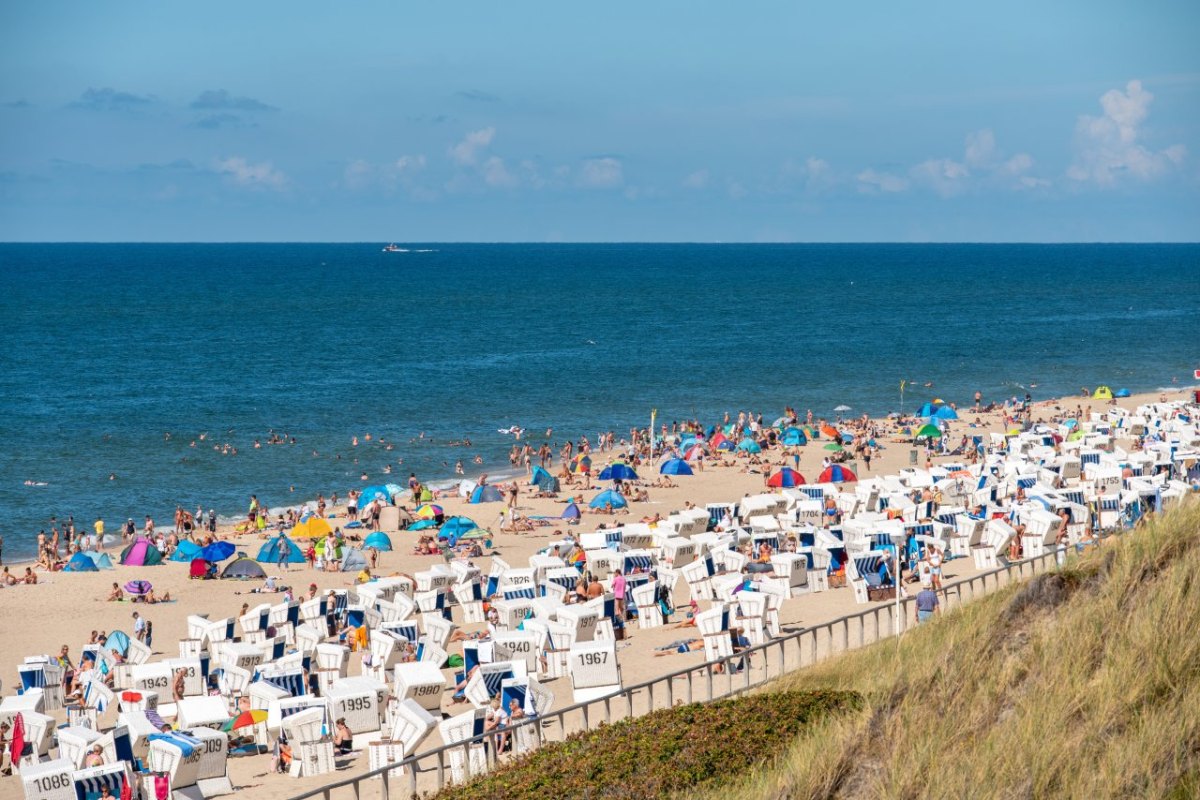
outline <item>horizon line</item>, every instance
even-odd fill
[[[923,241],[918,242],[890,240],[834,241],[801,240],[772,242],[728,240],[580,240],[558,241],[532,240],[407,240],[406,245],[531,245],[548,246],[571,245],[678,245],[751,246],[835,245],[839,246],[862,245],[921,246],[982,245],[1064,246],[1069,245],[1199,245],[1200,240],[1072,240],[1047,241],[1027,240]],[[0,240],[0,245],[370,245],[378,245],[382,240],[120,240]]]

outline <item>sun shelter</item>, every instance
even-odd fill
[[[169,560],[178,563],[189,563],[198,556],[202,548],[195,543],[189,540],[181,540]]]
[[[818,483],[835,483],[856,481],[857,477],[851,470],[841,465],[835,464],[828,467],[822,472],[818,478]]]
[[[362,550],[358,548],[348,549],[344,552],[341,564],[341,571],[346,572],[360,571],[368,568],[369,564],[367,559]]]
[[[807,444],[807,438],[802,430],[791,426],[784,431],[780,439],[780,443],[785,446],[801,446]]]
[[[386,485],[374,485],[365,487],[359,497],[357,504],[358,509],[362,509],[375,500],[379,500],[383,504],[391,504],[391,493]]]
[[[578,507],[574,501],[571,501],[566,507],[561,515],[561,518],[566,519],[580,519],[581,513]]]
[[[747,437],[740,441],[737,446],[738,451],[751,453],[761,453],[761,446],[752,439]]]
[[[108,553],[99,552],[85,552],[84,554],[91,559],[100,570],[115,569],[111,559]]]
[[[501,494],[497,487],[490,485],[483,485],[475,488],[470,497],[469,502],[475,504],[493,502],[498,502],[502,500]]]
[[[308,538],[323,538],[333,531],[327,520],[315,515],[305,515],[292,529],[290,534],[293,539]]]
[[[1113,394],[1110,388],[1106,385],[1101,385],[1092,393],[1092,399],[1103,400],[1109,400],[1113,399]]]
[[[99,571],[95,563],[82,552],[76,552],[63,568],[63,571],[70,572],[86,572]]]
[[[304,555],[298,546],[284,535],[280,535],[264,544],[260,549],[256,559],[260,563],[278,564],[279,563],[300,564],[307,563]]]
[[[262,567],[255,560],[248,558],[240,558],[231,562],[225,567],[221,573],[221,579],[265,579],[266,575]]]
[[[121,565],[138,566],[149,566],[161,564],[164,556],[148,538],[140,536],[121,552],[120,561]]]
[[[547,493],[557,493],[560,489],[560,483],[558,479],[552,475],[546,470],[540,466],[535,466],[532,474],[530,483],[537,486],[540,491]]]
[[[768,486],[779,488],[789,488],[804,485],[806,482],[804,478],[800,473],[793,469],[788,467],[783,467],[769,477],[768,482]]]
[[[661,474],[670,475],[694,475],[693,471],[684,459],[677,458],[673,458],[666,461],[661,465],[659,470]]]
[[[589,507],[594,508],[605,508],[608,504],[614,509],[626,508],[628,504],[626,499],[618,492],[610,489],[601,492],[589,503]]]
[[[618,461],[610,464],[603,469],[599,476],[599,480],[637,480],[638,478],[635,470],[622,462]]]
[[[439,530],[438,536],[441,538],[459,540],[468,532],[478,527],[476,523],[470,518],[462,516],[455,516],[446,520]]]

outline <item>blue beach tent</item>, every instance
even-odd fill
[[[592,508],[604,508],[606,504],[611,504],[613,509],[625,508],[628,504],[625,498],[619,493],[610,489],[599,493],[588,505]]]
[[[183,540],[178,545],[169,560],[173,562],[190,564],[193,559],[197,557],[202,548],[194,542],[187,540]]]
[[[281,562],[299,564],[307,563],[303,553],[297,545],[282,534],[263,545],[255,559],[261,563],[277,564]]]
[[[364,541],[364,547],[373,548],[381,552],[390,552],[393,548],[390,537],[385,533],[381,531],[377,531],[368,535]]]
[[[472,493],[469,502],[473,504],[492,502],[498,502],[503,500],[499,491],[495,486],[489,485],[484,485],[476,488]]]
[[[63,568],[63,571],[72,572],[87,572],[98,571],[98,567],[87,555],[82,552],[76,552]]]
[[[694,475],[693,471],[689,465],[684,460],[677,458],[673,458],[664,462],[660,467],[660,473],[668,475]]]

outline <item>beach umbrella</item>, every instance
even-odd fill
[[[497,487],[490,485],[483,485],[476,488],[472,493],[469,500],[470,503],[475,504],[493,502],[498,502],[502,500],[501,494]]]
[[[790,427],[784,431],[780,439],[781,444],[788,446],[799,446],[807,444],[807,437],[801,429],[794,427]]]
[[[224,541],[218,541],[206,546],[195,556],[211,562],[217,562],[225,560],[234,554],[236,547],[231,543]]]
[[[448,519],[441,527],[439,531],[439,536],[443,538],[452,538],[461,539],[466,533],[478,527],[477,523],[465,516],[456,516]]]
[[[926,424],[917,431],[914,437],[915,439],[924,438],[939,438],[943,435],[941,431],[936,425],[930,424]]]
[[[839,452],[844,451],[844,447],[842,445],[835,442],[832,442],[824,445],[823,449],[827,451],[835,452]]]
[[[281,534],[267,542],[260,548],[255,560],[261,563],[277,564],[281,562],[291,564],[300,564],[307,563],[304,555],[298,546],[284,535]]]
[[[851,470],[844,466],[835,464],[828,467],[821,473],[818,479],[818,483],[836,483],[856,481],[857,477]]]
[[[944,405],[936,410],[933,415],[936,419],[951,420],[957,420],[958,416],[955,410],[948,405]]]
[[[846,405],[839,405],[832,409],[836,412],[843,412],[852,410],[852,408]]]
[[[364,547],[372,547],[382,552],[389,552],[393,549],[390,537],[385,533],[381,531],[377,531],[368,535],[364,541]]]
[[[131,595],[138,596],[149,594],[152,589],[152,585],[149,581],[143,580],[131,580],[124,585],[125,592]]]
[[[841,444],[849,444],[853,442],[855,438],[853,434],[847,433],[842,433],[840,438]]]
[[[610,489],[599,493],[588,505],[592,508],[603,508],[610,503],[613,509],[625,508],[628,504],[626,499],[620,493]]]
[[[308,515],[301,519],[293,528],[289,534],[294,538],[316,538],[326,536],[332,532],[332,528],[326,519],[315,515]]]
[[[578,519],[582,516],[580,510],[574,501],[572,500],[564,510],[560,517],[563,519]]]
[[[694,461],[702,457],[705,453],[704,445],[698,444],[687,449],[684,453],[684,459],[687,461]]]
[[[93,560],[82,552],[76,552],[62,569],[66,572],[87,572],[98,571],[98,568]]]
[[[580,474],[590,472],[591,462],[591,457],[584,453],[580,453],[573,457],[570,467],[571,473]]]
[[[197,555],[202,550],[201,546],[192,541],[186,539],[179,542],[169,559],[171,562],[186,563],[190,563]]]
[[[662,463],[659,470],[661,474],[672,475],[692,475],[694,474],[690,466],[683,459],[673,458]]]
[[[267,718],[267,710],[253,709],[242,712],[231,718],[221,726],[220,731],[229,732],[249,727],[265,722]]]
[[[739,451],[753,453],[760,453],[762,449],[760,445],[748,436],[738,443],[737,448]]]
[[[221,579],[262,579],[266,577],[265,573],[261,566],[251,558],[238,558],[227,565],[221,573]]]
[[[789,467],[784,467],[779,470],[770,476],[768,480],[768,486],[779,488],[787,488],[804,485],[806,482],[803,476],[797,471]]]
[[[619,461],[608,465],[603,469],[599,476],[599,480],[637,480],[638,476],[633,469],[624,463]]]
[[[376,499],[380,499],[384,504],[390,504],[391,500],[391,493],[386,485],[375,485],[364,488],[357,502],[357,506],[360,510]]]
[[[444,516],[444,509],[439,505],[427,503],[420,506],[416,509],[415,516],[419,519],[432,519]]]

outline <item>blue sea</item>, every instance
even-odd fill
[[[911,410],[933,395],[967,404],[977,389],[992,400],[1030,391],[1038,399],[1104,383],[1137,391],[1187,384],[1200,361],[1200,245],[526,245],[408,244],[409,253],[383,253],[379,244],[93,245],[0,244],[3,367],[0,371],[0,527],[6,560],[31,555],[37,530],[70,514],[86,526],[100,514],[113,530],[126,517],[167,522],[177,503],[230,516],[246,509],[251,492],[274,508],[369,482],[405,482],[410,470],[426,481],[450,478],[457,459],[473,477],[478,453],[489,470],[505,467],[512,438],[496,430],[520,424],[538,444],[552,427],[551,442],[646,424],[654,407],[661,422],[752,409],[773,420],[788,405],[829,417],[840,403],[876,415],[900,408],[899,381],[910,381],[903,404]],[[252,446],[273,431],[295,438],[296,444]],[[237,456],[214,450],[212,445],[237,447]]]

